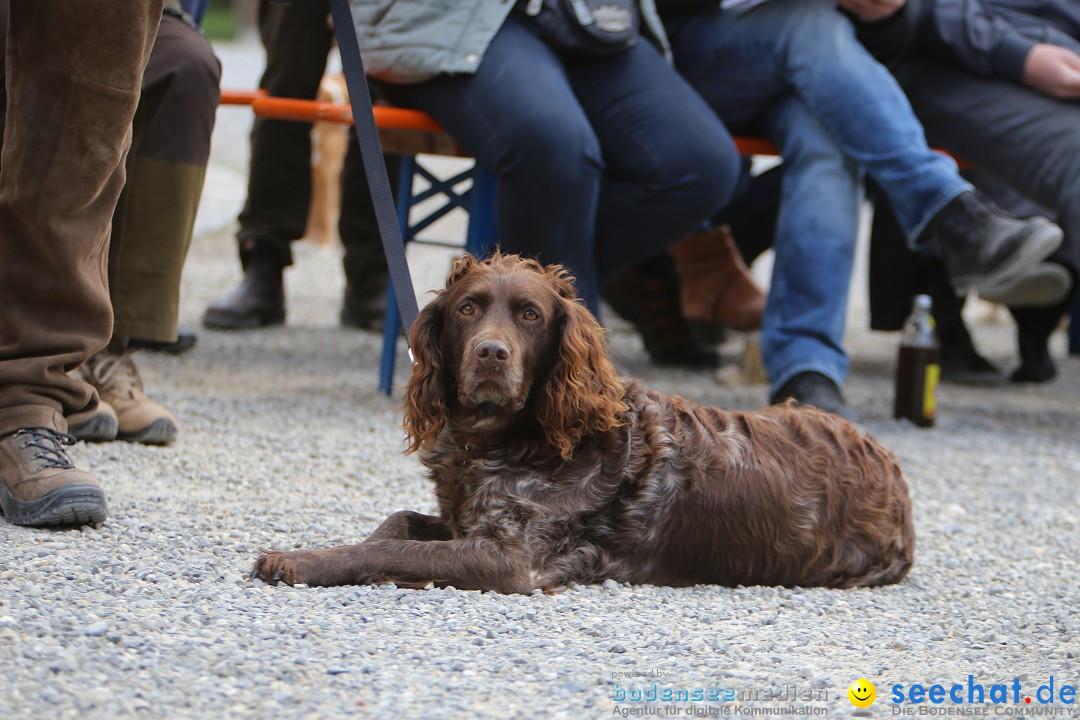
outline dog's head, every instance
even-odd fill
[[[483,262],[466,255],[452,266],[445,288],[422,310],[409,335],[415,363],[405,391],[405,426],[411,451],[430,446],[444,426],[456,414],[475,416],[478,412],[510,423],[522,412],[533,413],[549,444],[567,459],[582,435],[614,428],[626,407],[622,400],[623,387],[606,353],[605,331],[577,299],[572,280],[562,266],[543,266],[536,261],[497,252]]]

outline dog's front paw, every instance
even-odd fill
[[[298,579],[298,572],[303,561],[301,557],[304,553],[288,552],[265,550],[254,565],[250,575],[251,579],[260,579],[271,584],[281,581],[291,586],[305,581]]]

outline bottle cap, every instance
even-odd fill
[[[928,310],[932,308],[932,301],[930,296],[925,294],[920,294],[915,297],[914,304],[914,308]]]

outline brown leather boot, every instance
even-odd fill
[[[704,348],[699,345],[680,312],[678,278],[670,257],[661,253],[621,272],[608,282],[601,295],[613,311],[632,324],[641,336],[645,349],[654,363],[663,366],[678,366],[694,368],[716,368],[720,363],[720,355],[712,348]]]
[[[97,389],[101,399],[114,409],[118,420],[118,439],[146,444],[165,445],[174,441],[178,433],[178,422],[168,410],[145,395],[141,378],[129,351],[116,352],[106,349],[94,355],[79,369],[82,379]]]
[[[716,344],[724,326],[741,332],[760,329],[767,297],[754,281],[735,244],[729,227],[725,225],[689,235],[669,248],[681,280],[680,302],[683,315],[695,336],[703,345]]]
[[[108,442],[116,439],[119,431],[119,420],[116,412],[105,400],[99,400],[97,407],[92,411],[86,411],[73,414],[67,417],[69,433],[78,440],[89,442]]]
[[[45,428],[24,428],[0,438],[0,509],[9,523],[26,526],[44,526],[98,524],[106,520],[107,510],[104,493],[94,476],[74,467],[64,448],[76,441],[69,435]]]

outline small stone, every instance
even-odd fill
[[[603,588],[611,590],[617,589],[621,586],[617,582],[610,578],[605,580],[602,584]]]
[[[99,637],[105,635],[108,631],[108,623],[104,621],[99,621],[88,626],[83,630],[83,634],[92,637]]]
[[[349,669],[344,667],[338,666],[329,666],[326,670],[327,675],[337,675],[347,673],[349,672]]]
[[[609,650],[609,652],[616,653],[623,653],[627,652],[627,648],[621,644],[614,644]]]

